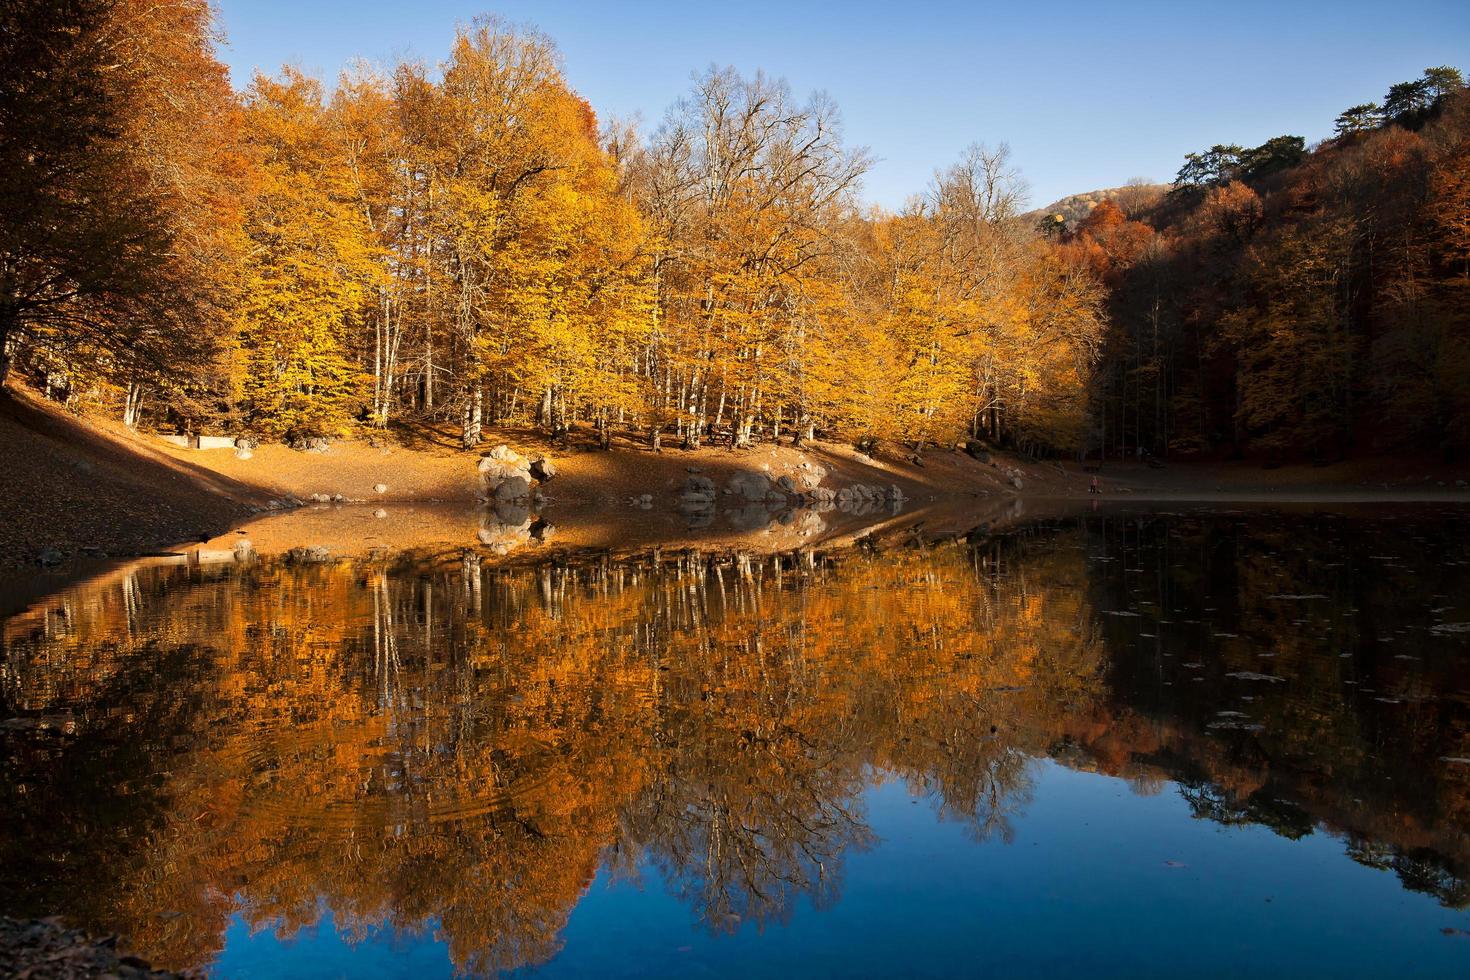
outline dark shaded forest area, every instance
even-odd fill
[[[1096,373],[1093,444],[1111,456],[1209,454],[1332,461],[1347,455],[1421,449],[1461,458],[1470,446],[1470,101],[1458,70],[1438,67],[1414,82],[1394,86],[1383,106],[1357,105],[1339,116],[1336,136],[1309,150],[1300,137],[1282,136],[1253,149],[1224,144],[1188,157],[1168,194],[1100,204],[1071,231],[1057,229],[1056,238],[1107,285],[1110,332]]]

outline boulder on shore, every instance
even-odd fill
[[[517,474],[505,478],[498,483],[492,493],[497,501],[515,501],[529,499],[530,493],[530,481],[524,476]]]
[[[480,459],[477,467],[481,478],[482,489],[487,496],[496,495],[499,487],[504,483],[511,480],[519,480],[518,488],[523,486],[518,495],[526,495],[532,478],[530,461],[503,444],[496,447]]]
[[[742,472],[735,475],[727,484],[727,489],[734,495],[741,496],[750,501],[759,501],[767,499],[773,491],[773,486],[769,478],[763,474],[751,472]]]
[[[329,450],[330,442],[325,437],[315,436],[309,437],[294,437],[288,442],[289,447],[298,451],[317,454],[324,454]]]

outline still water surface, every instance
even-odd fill
[[[53,914],[124,940],[162,966],[207,968],[218,976],[422,976],[526,970],[542,975],[750,975],[1467,976],[1470,964],[1470,510],[1442,508],[1357,514],[1221,510],[1092,513],[1009,530],[787,555],[714,554],[691,549],[496,565],[473,550],[328,561],[313,553],[211,566],[136,566],[60,593],[4,623],[0,666],[0,913]]]

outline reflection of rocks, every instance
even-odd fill
[[[531,538],[530,534],[531,522],[528,516],[523,522],[515,523],[499,520],[483,523],[478,534],[478,540],[494,554],[498,556],[507,555],[528,543]]]
[[[744,531],[778,527],[796,532],[801,538],[823,533],[827,527],[816,506],[794,508],[766,503],[752,503],[726,512],[726,520],[732,529]]]
[[[706,477],[695,475],[691,475],[687,480],[683,491],[678,498],[678,507],[688,515],[713,510],[716,497],[716,489],[713,481]]]
[[[803,508],[798,510],[786,512],[782,518],[782,523],[796,532],[799,537],[810,537],[820,534],[826,530],[826,522],[815,509]]]
[[[805,461],[797,473],[781,475],[774,480],[760,472],[737,472],[725,485],[725,519],[731,528],[744,531],[803,522],[803,536],[826,530],[826,525],[819,515],[835,509],[854,516],[878,515],[887,512],[898,513],[907,499],[901,488],[895,484],[886,489],[877,485],[855,484],[836,490],[819,485],[828,472],[822,467]],[[720,498],[715,483],[706,476],[691,475],[677,498],[677,506],[687,519],[691,528],[710,527]],[[630,502],[637,507],[639,498],[631,498]]]
[[[530,507],[524,497],[512,501],[495,497],[492,506],[482,514],[481,526],[477,536],[479,541],[497,556],[507,555],[531,543],[543,543],[550,540],[555,534],[555,527],[543,519],[533,518]]]
[[[843,512],[857,516],[866,516],[888,510],[898,514],[907,498],[896,484],[886,490],[876,485],[854,484],[837,491],[834,500],[836,507]]]
[[[726,519],[731,527],[736,530],[754,530],[767,527],[779,519],[783,508],[769,509],[765,503],[749,503],[742,506],[726,511]]]

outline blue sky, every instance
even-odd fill
[[[486,11],[541,28],[560,45],[570,83],[603,115],[642,115],[645,132],[654,129],[668,105],[688,89],[691,74],[713,63],[785,77],[799,94],[825,89],[842,108],[848,142],[869,147],[878,161],[863,185],[867,200],[894,208],[972,141],[1009,142],[1038,207],[1066,194],[1117,185],[1135,176],[1169,180],[1185,153],[1220,141],[1250,145],[1287,132],[1316,140],[1330,134],[1335,115],[1350,104],[1380,99],[1390,83],[1416,77],[1425,66],[1450,63],[1470,72],[1470,1],[1212,3],[876,2],[701,2],[519,0],[217,0],[230,43],[221,53],[241,87],[254,71],[291,63],[329,80],[354,55],[385,64],[406,56],[436,63],[447,51],[456,25]]]

